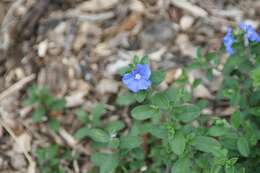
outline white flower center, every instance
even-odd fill
[[[140,80],[141,78],[141,76],[138,72],[135,76],[135,79]]]

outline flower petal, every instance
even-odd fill
[[[128,74],[124,74],[122,80],[125,85],[127,85],[133,82],[134,80],[134,76],[130,73],[126,73]]]
[[[149,64],[140,65],[142,64],[137,64],[137,70],[138,68],[140,75],[141,73],[142,78],[146,79],[150,79],[149,78],[151,74],[151,70],[150,69]]]
[[[135,80],[133,81],[127,85],[128,89],[135,93],[136,93],[140,90],[139,85],[139,81],[137,80]]]

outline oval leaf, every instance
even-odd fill
[[[174,112],[175,117],[181,121],[185,122],[189,122],[193,120],[199,116],[200,114],[200,108],[194,105],[184,105],[186,106],[181,106],[176,108]]]
[[[103,130],[94,128],[95,129],[90,129],[88,133],[88,136],[92,139],[97,142],[105,143],[109,142],[109,135],[104,131]]]
[[[155,116],[159,116],[159,110],[152,107],[148,105],[140,105],[142,106],[138,106],[134,108],[131,112],[132,117],[138,120],[143,120],[148,119]]]
[[[157,93],[153,95],[151,101],[153,102],[151,103],[159,107],[160,108],[165,109],[169,108],[169,101],[167,97],[164,93]]]
[[[189,158],[183,158],[179,159],[175,164],[174,162],[174,166],[172,168],[171,173],[190,173],[191,171],[191,162]]]
[[[244,137],[240,137],[237,142],[237,146],[238,150],[242,156],[243,155],[245,157],[247,157],[249,155],[250,151],[249,145],[247,139]]]
[[[113,171],[118,165],[119,161],[119,158],[117,154],[112,154],[100,153],[96,153],[91,157],[91,161],[96,165],[100,167],[100,173],[109,173]]]
[[[163,70],[155,70],[157,71],[152,71],[152,73],[150,79],[151,80],[153,84],[158,85],[163,81],[166,75],[165,71]]]
[[[171,148],[172,150],[175,154],[180,155],[184,152],[186,144],[185,138],[183,134],[182,133],[178,133],[175,135],[174,136],[171,142],[170,141]]]

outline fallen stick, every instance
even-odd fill
[[[33,80],[35,79],[35,74],[31,74],[31,75],[24,78],[14,84],[8,88],[4,91],[0,93],[0,100],[1,100],[13,94],[14,93],[18,92],[20,90],[27,84]]]

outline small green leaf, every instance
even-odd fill
[[[258,106],[256,107],[251,107],[249,110],[250,113],[256,116],[260,117],[260,107]]]
[[[191,162],[189,158],[181,158],[176,161],[178,162],[175,162],[171,170],[171,173],[190,173],[191,171]]]
[[[133,62],[136,66],[137,63],[138,65],[140,61],[138,56],[136,55],[135,54],[133,61]]]
[[[164,109],[168,109],[170,105],[169,105],[170,103],[165,93],[157,93],[153,95],[151,99],[152,104],[153,104],[159,107],[160,108]]]
[[[201,79],[195,79],[192,84],[192,88],[194,88],[198,87],[201,83],[202,82]]]
[[[171,148],[174,153],[178,155],[180,155],[184,152],[186,144],[185,138],[183,134],[181,133],[176,133],[173,138],[173,139],[169,141],[170,143]]]
[[[59,121],[56,119],[52,119],[48,122],[48,126],[54,131],[57,132],[59,131],[60,125]]]
[[[121,121],[117,120],[119,121],[113,121],[109,123],[108,124],[106,128],[107,131],[111,134],[117,133],[118,131],[122,130],[125,126],[125,124]]]
[[[149,64],[149,59],[147,55],[145,55],[141,60],[141,62],[140,63],[144,65],[145,64]]]
[[[96,165],[100,167],[100,173],[110,173],[114,170],[115,170],[118,165],[119,161],[119,159],[118,154],[112,154],[100,153],[96,153],[91,157],[91,161]]]
[[[75,132],[77,133],[74,134],[74,136],[77,140],[81,140],[87,136],[88,136],[89,130],[89,128],[88,127],[84,127],[82,128],[81,128]]]
[[[165,128],[161,126],[159,126],[156,124],[147,123],[147,124],[144,125],[143,123],[142,127],[145,129],[143,129],[145,132],[146,133],[148,132],[154,136],[158,138],[164,139],[167,135],[166,136],[167,132]]]
[[[251,77],[253,80],[256,87],[259,87],[260,85],[260,67],[258,67],[251,72]]]
[[[143,120],[151,118],[157,116],[161,115],[160,114],[159,110],[155,108],[148,105],[140,105],[142,106],[138,106],[134,108],[131,112],[132,117],[138,120]]]
[[[226,135],[229,131],[229,129],[225,127],[219,126],[214,126],[210,128],[208,132],[209,137],[210,136],[217,137]]]
[[[153,84],[158,85],[163,81],[166,75],[166,72],[163,70],[155,70],[157,71],[152,71],[152,73],[150,79],[151,80]]]
[[[140,146],[141,144],[141,142],[138,136],[126,135],[128,136],[125,136],[121,137],[120,142],[120,148],[125,149],[132,149]]]
[[[243,120],[243,117],[241,112],[237,111],[233,113],[231,117],[231,123],[234,128],[240,128],[238,127],[242,124]]]
[[[34,110],[32,117],[33,122],[38,123],[36,122],[40,122],[44,119],[43,118],[46,114],[46,110],[43,108],[36,108],[38,109]]]
[[[77,117],[83,124],[87,124],[89,121],[89,120],[87,112],[82,109],[78,109],[78,111],[77,109],[75,113]]]
[[[100,120],[100,119],[105,112],[106,112],[105,105],[106,104],[100,103],[98,104],[94,107],[94,108],[91,113],[93,117],[93,120],[92,120],[95,125],[99,124]]]
[[[185,122],[189,122],[195,119],[200,116],[200,108],[194,105],[183,105],[185,106],[176,107],[174,110],[174,116],[181,121]]]
[[[146,90],[143,90],[139,91],[140,92],[134,94],[137,101],[140,103],[144,101],[147,95],[147,91]]]
[[[57,100],[53,100],[51,104],[49,105],[51,110],[54,111],[59,111],[63,109],[63,107],[64,109],[66,105],[66,101],[63,99],[55,99]]]
[[[213,138],[205,136],[196,136],[191,143],[191,145],[193,145],[197,150],[209,153],[212,153],[214,156],[217,152],[221,152],[221,146],[217,140]]]
[[[249,156],[250,150],[249,146],[248,141],[245,137],[240,137],[237,142],[237,146],[238,150],[242,156],[247,157]]]
[[[104,143],[110,142],[109,141],[110,137],[109,136],[106,132],[100,129],[94,128],[92,129],[90,129],[88,133],[88,136],[92,139],[97,142]]]
[[[235,157],[233,158],[232,158],[226,161],[226,164],[229,165],[234,165],[238,160],[239,159]]]
[[[120,106],[127,106],[133,104],[136,100],[135,95],[131,93],[125,93],[127,94],[119,95],[117,98],[116,103]]]

